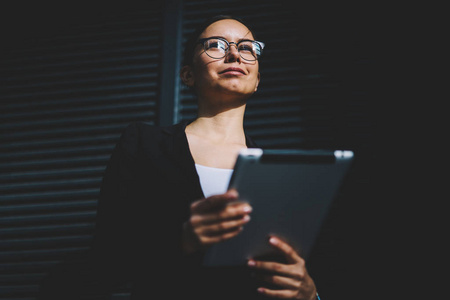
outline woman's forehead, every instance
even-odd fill
[[[253,36],[250,30],[243,24],[238,21],[231,19],[227,19],[223,20],[220,20],[209,25],[202,33],[199,38],[205,38],[213,36],[218,36],[223,37],[230,41],[238,41],[244,39],[253,39]]]

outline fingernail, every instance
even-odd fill
[[[270,243],[274,245],[275,245],[279,242],[273,237],[272,236],[269,240]]]
[[[233,197],[237,197],[238,196],[238,192],[236,190],[232,189],[228,191],[228,194]]]
[[[264,293],[264,288],[259,288],[256,290],[260,293]]]
[[[246,222],[250,220],[250,216],[246,215],[243,217],[243,221],[247,221]]]
[[[251,260],[249,260],[248,263],[249,266],[255,266],[256,265],[255,261]]]
[[[248,206],[244,206],[243,211],[247,213],[248,213],[252,211],[252,207]]]

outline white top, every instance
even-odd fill
[[[201,187],[203,191],[205,197],[208,197],[212,195],[221,194],[226,193],[230,179],[234,169],[225,169],[209,167],[197,164],[195,164],[196,169],[199,176]]]

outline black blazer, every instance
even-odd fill
[[[102,182],[94,242],[87,270],[81,279],[71,279],[71,284],[47,284],[43,290],[48,294],[62,293],[66,299],[79,299],[81,294],[108,294],[122,284],[129,282],[132,286],[132,299],[151,299],[153,295],[169,299],[185,298],[202,299],[224,299],[228,298],[239,299],[238,295],[243,294],[242,299],[248,299],[257,287],[249,284],[250,274],[246,268],[206,269],[201,267],[202,253],[185,257],[181,251],[181,233],[182,223],[189,219],[189,204],[204,197],[185,133],[185,128],[188,122],[165,127],[157,127],[142,123],[133,123],[125,129],[110,158]],[[246,142],[249,148],[257,146],[247,135]],[[60,296],[47,296],[40,299],[56,299]],[[56,285],[65,291],[56,292]],[[87,290],[80,289],[88,286]]]

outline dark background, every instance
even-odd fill
[[[385,160],[386,149],[392,149],[396,136],[391,117],[400,105],[393,88],[398,69],[394,44],[397,27],[392,26],[392,8],[375,4],[292,1],[136,1],[118,3],[61,1],[27,2],[2,4],[0,109],[1,113],[0,236],[0,299],[34,299],[42,279],[52,267],[64,261],[83,261],[91,243],[99,187],[105,165],[122,130],[129,122],[142,121],[157,125],[165,125],[195,117],[195,98],[176,78],[180,57],[186,36],[205,18],[218,14],[232,14],[243,18],[255,31],[258,39],[266,43],[267,48],[261,61],[262,80],[258,91],[249,102],[245,124],[247,132],[263,148],[303,148],[350,149],[356,153],[354,166],[328,217],[308,267],[324,299],[365,299],[388,293],[397,283],[388,274],[395,274],[398,253],[395,249],[400,229],[393,227],[393,216],[399,207],[397,197],[390,189],[399,172],[397,168]],[[119,287],[113,298],[128,298],[128,289]]]

